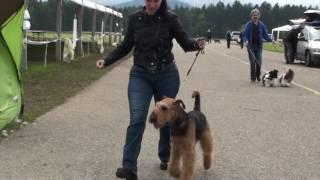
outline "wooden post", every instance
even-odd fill
[[[23,70],[28,70],[28,66],[27,51],[27,34],[28,30],[24,30],[23,33],[23,64],[22,62],[21,66]],[[25,5],[26,9],[27,11],[28,9],[28,4],[29,4],[28,0],[24,0]],[[25,19],[24,20],[25,22]]]
[[[103,32],[103,35],[105,35],[105,32],[106,32],[106,27],[108,26],[106,25],[107,13],[104,13],[103,22],[104,22],[104,32]],[[103,44],[105,42],[105,37],[103,36]],[[105,46],[104,47],[105,48]],[[104,44],[103,45],[104,45]]]
[[[27,41],[26,43],[27,39],[27,32],[25,29],[23,32],[23,38],[24,36],[23,41],[23,63],[21,65],[23,70],[28,70],[28,60],[27,55],[28,57],[27,52],[27,48],[28,50],[27,45]]]
[[[95,52],[94,53],[96,52],[95,48],[96,50],[95,45],[95,40],[96,26],[97,22],[96,24],[97,14],[97,10],[93,10],[92,15],[92,38],[91,36],[92,41],[91,44],[92,48],[91,52]]]
[[[58,38],[56,44],[56,60],[58,61],[62,61],[61,50],[61,38],[62,22],[62,15],[63,11],[62,10],[63,4],[62,0],[58,0],[56,1],[57,3],[56,23],[56,32],[58,37],[56,38]]]
[[[114,42],[118,43],[117,36],[118,38],[118,33],[117,35],[118,31],[118,26],[119,26],[117,17],[115,17],[114,21],[115,19],[115,22],[114,32],[115,32],[114,38]]]
[[[123,33],[123,19],[120,19],[119,23],[120,25],[119,24],[120,28],[119,32],[120,30],[120,39],[119,37],[120,41],[119,41],[121,44]]]
[[[113,27],[113,15],[110,14],[110,19],[109,34],[109,46],[112,46],[112,41]]]
[[[25,5],[26,9],[28,9],[29,1],[30,0],[24,0]]]
[[[77,15],[78,19],[77,24],[77,36],[78,34],[77,40],[78,38],[76,49],[78,55],[83,56],[84,56],[84,52],[82,42],[82,32],[83,16],[83,6],[79,5],[77,5]]]

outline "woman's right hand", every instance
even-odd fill
[[[104,68],[104,63],[106,62],[102,59],[100,59],[96,61],[96,66],[99,70],[100,69]]]

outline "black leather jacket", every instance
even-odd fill
[[[134,64],[145,67],[156,65],[159,66],[170,63],[174,60],[174,56],[171,51],[173,46],[172,40],[175,38],[182,48],[186,51],[200,50],[195,40],[189,38],[185,31],[182,28],[182,26],[177,17],[173,12],[169,12],[166,18],[158,13],[152,16],[148,15],[143,11],[140,11],[130,15],[129,20],[127,31],[125,37],[123,41],[109,56],[105,58],[105,65],[109,65],[113,63],[128,54],[134,45]]]

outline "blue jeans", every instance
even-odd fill
[[[262,47],[260,45],[254,44],[250,46],[248,46],[247,50],[248,50],[250,65],[250,74],[251,80],[255,80],[260,77],[261,71],[262,59],[261,61],[262,55]]]
[[[137,172],[137,160],[140,152],[142,139],[145,128],[148,111],[151,99],[154,97],[155,101],[159,101],[165,96],[175,98],[178,92],[180,83],[179,74],[176,66],[173,62],[164,70],[156,72],[151,72],[141,67],[137,66],[133,66],[131,70],[128,88],[128,94],[130,114],[130,122],[128,128],[127,127],[126,140],[123,152],[123,159],[122,163],[123,167],[129,168]],[[168,161],[170,154],[170,127],[167,123],[163,128],[160,129],[160,138],[158,148],[158,155],[161,161]]]

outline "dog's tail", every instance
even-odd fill
[[[199,91],[193,91],[192,98],[195,98],[194,109],[196,111],[201,111],[200,100],[200,95]]]

